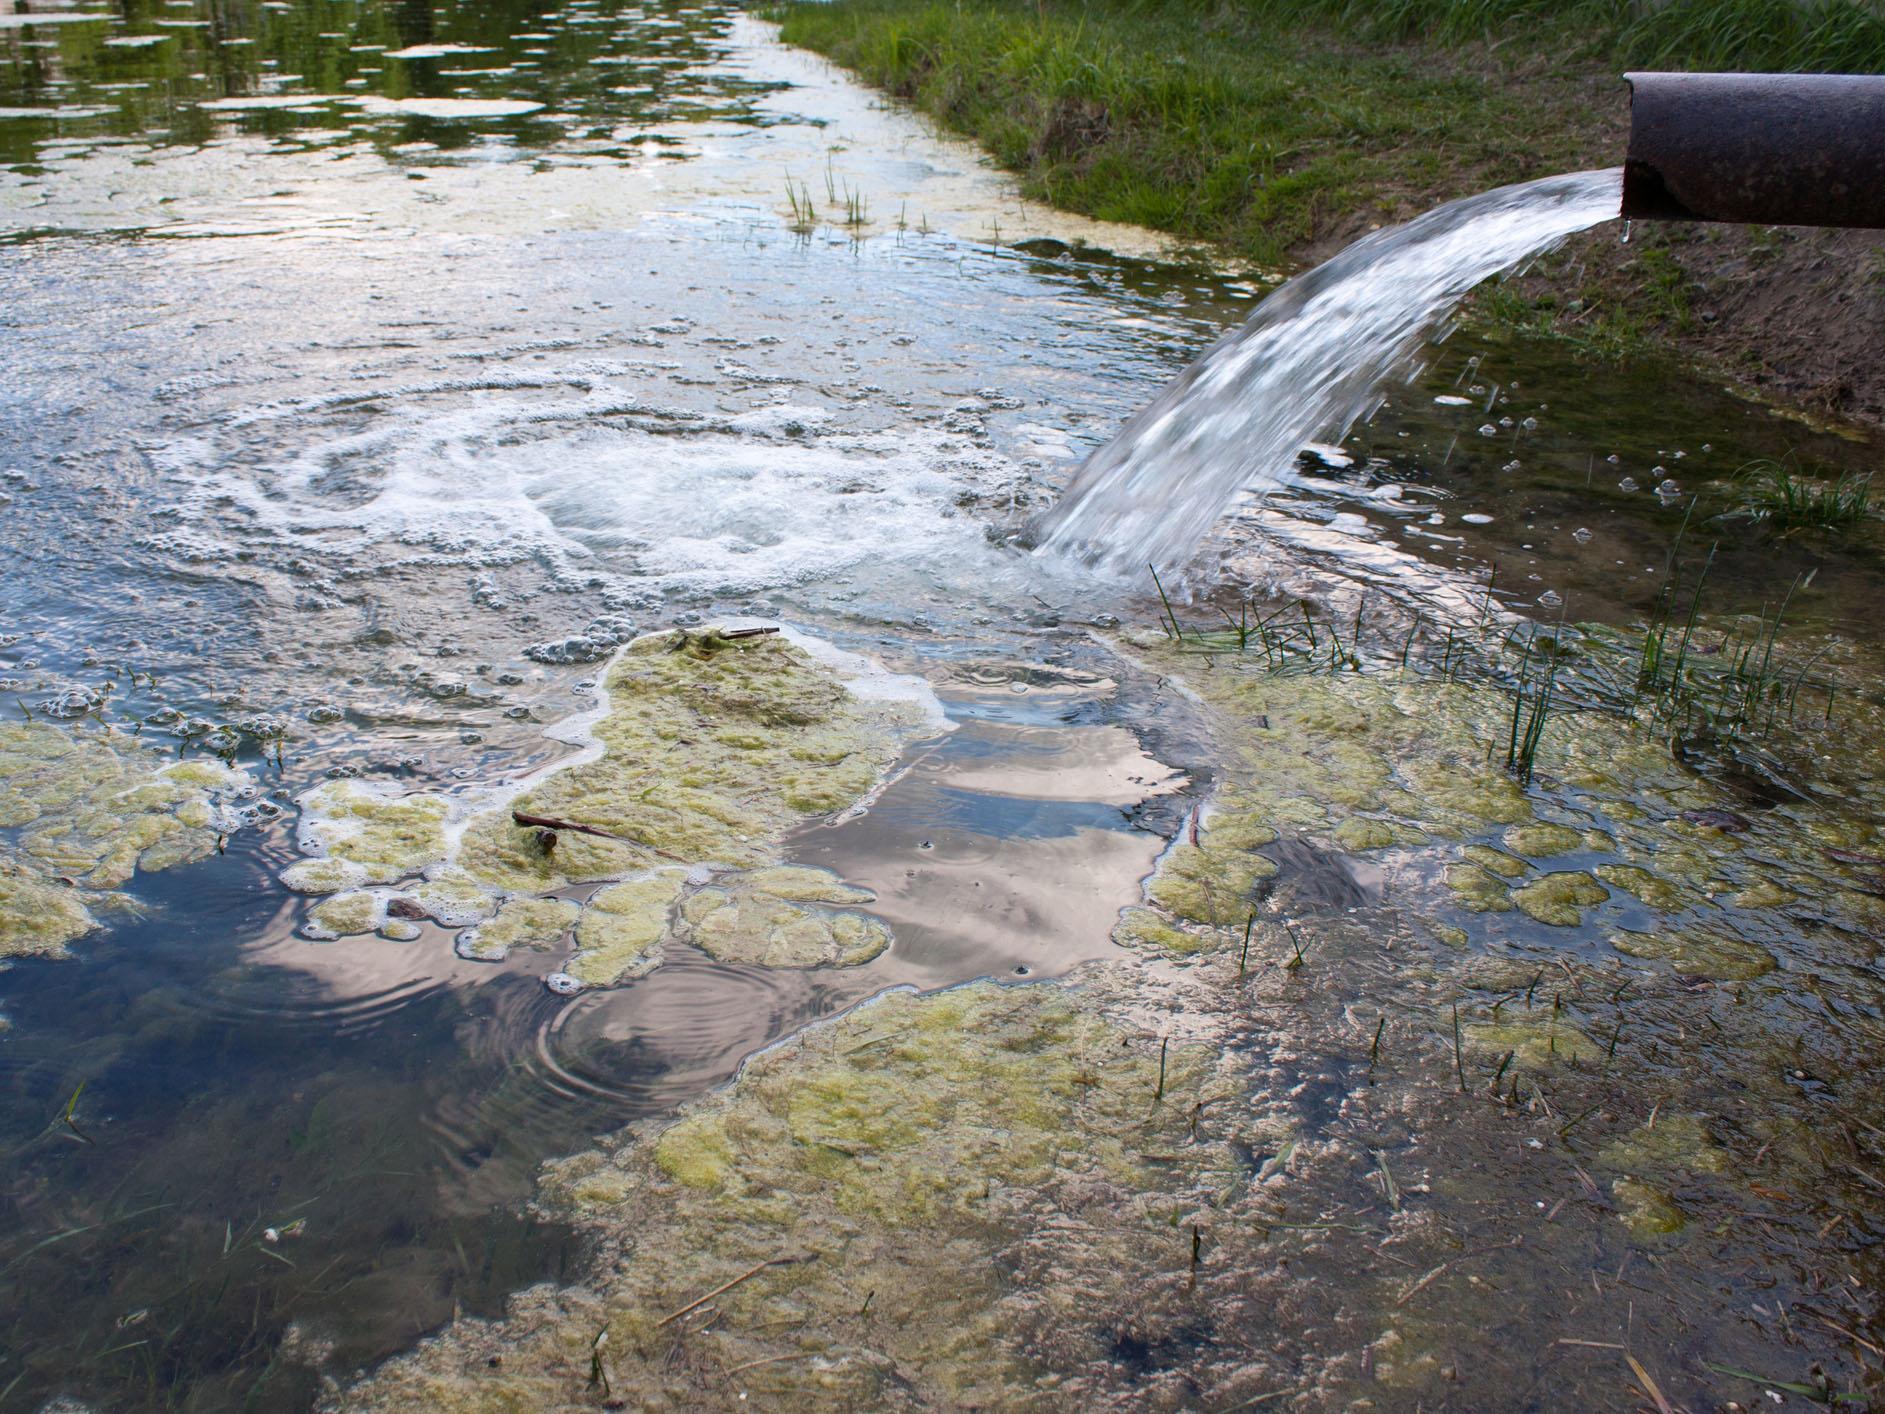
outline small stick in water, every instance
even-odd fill
[[[1457,1079],[1460,1092],[1464,1093],[1468,1090],[1464,1078],[1461,1033],[1457,1002],[1452,1005],[1453,1032]]]
[[[1508,1050],[1501,1062],[1494,1076],[1489,1088],[1492,1094],[1497,1097],[1501,1080],[1506,1070],[1515,1056],[1515,1050]]]
[[[664,1327],[697,1309],[709,1301],[743,1283],[770,1267],[794,1264],[812,1260],[812,1256],[800,1254],[770,1259],[760,1262],[738,1276],[724,1283],[657,1322],[657,1328]]]

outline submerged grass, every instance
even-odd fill
[[[1476,624],[1443,628],[1416,610],[1409,629],[1377,632],[1378,653],[1364,649],[1365,599],[1350,618],[1294,598],[1259,614],[1245,601],[1235,618],[1221,604],[1213,610],[1225,628],[1187,624],[1160,585],[1160,631],[1181,653],[1262,658],[1265,671],[1285,676],[1411,672],[1430,681],[1494,684],[1511,696],[1503,738],[1486,743],[1486,761],[1502,760],[1505,772],[1528,788],[1550,724],[1567,713],[1597,711],[1631,719],[1668,742],[1678,756],[1709,750],[1710,744],[1764,737],[1797,720],[1803,695],[1810,704],[1808,720],[1830,725],[1841,683],[1823,663],[1830,643],[1809,654],[1788,648],[1781,639],[1788,611],[1814,576],[1796,576],[1776,606],[1724,622],[1704,613],[1717,546],[1711,545],[1698,565],[1684,566],[1683,551],[1695,507],[1693,501],[1667,556],[1661,593],[1646,621],[1632,626],[1494,621],[1489,605]]]
[[[1219,244],[1268,269],[1357,220],[1398,215],[1402,197],[1423,205],[1501,182],[1616,161],[1625,99],[1615,74],[1623,67],[1885,72],[1885,14],[1859,0],[1413,0],[1168,0],[1040,0],[1028,6],[980,0],[838,0],[776,7],[787,41],[819,51],[982,144],[1021,177],[1028,194],[1060,207]]]
[[[1736,479],[1739,505],[1728,514],[1783,529],[1847,529],[1873,516],[1871,500],[1871,474],[1844,473],[1832,482],[1808,476],[1778,460],[1760,459],[1744,465]]]

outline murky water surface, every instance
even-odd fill
[[[1111,652],[1105,636],[1160,612],[1121,587],[1010,547],[1079,461],[1260,296],[1251,284],[1157,262],[1158,242],[1027,207],[978,163],[721,5],[415,7],[318,0],[168,4],[0,16],[0,443],[0,698],[26,723],[80,710],[179,759],[241,769],[211,857],[129,882],[133,904],[58,960],[20,958],[0,976],[0,1407],[35,1408],[62,1394],[110,1407],[297,1408],[459,1313],[495,1313],[518,1287],[580,1273],[585,1245],[562,1221],[526,1209],[540,1163],[711,1090],[763,1045],[893,986],[1050,977],[1114,956],[1113,923],[1220,768],[1160,666]],[[563,997],[543,983],[566,959],[520,948],[500,963],[460,958],[452,930],[421,920],[408,939],[307,937],[309,901],[278,882],[297,855],[295,801],[326,780],[451,797],[512,781],[569,753],[543,729],[589,709],[613,647],[644,631],[733,616],[782,621],[927,682],[948,720],[915,736],[869,811],[796,831],[786,853],[871,891],[895,944],[862,967],[791,969],[729,963],[681,946],[639,981]],[[1179,612],[1190,619],[1309,600],[1389,655],[1416,608],[1435,635],[1513,616],[1629,623],[1653,608],[1690,495],[1723,510],[1743,462],[1791,454],[1813,470],[1864,465],[1867,450],[1658,372],[1595,370],[1558,351],[1455,336],[1341,448],[1321,448],[1232,512],[1203,561],[1232,588]],[[1812,571],[1788,614],[1866,696],[1879,584],[1869,539],[1756,536],[1727,527],[1710,614],[1759,613]],[[1284,839],[1272,851],[1298,915],[1332,920],[1381,908],[1399,868]],[[1307,1089],[1333,1118],[1354,1065],[1330,1063]],[[1373,962],[1356,970],[1355,1002],[1402,986]],[[1737,1261],[1780,1251],[1745,1233]]]

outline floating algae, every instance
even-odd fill
[[[282,871],[281,880],[290,890],[310,894],[331,894],[361,887],[369,881],[369,873],[365,866],[343,858],[334,857],[301,860]]]
[[[1771,876],[1769,857],[1782,860],[1792,880],[1826,868],[1821,853],[1830,843],[1852,853],[1863,843],[1849,828],[1831,834],[1813,817],[1763,815],[1743,834],[1709,823],[1730,816],[1718,793],[1631,718],[1595,710],[1566,711],[1552,717],[1527,786],[1490,764],[1511,730],[1511,697],[1498,686],[1405,677],[1397,672],[1302,673],[1270,669],[1253,653],[1189,653],[1158,637],[1142,635],[1128,641],[1219,723],[1220,788],[1193,836],[1173,845],[1145,890],[1150,915],[1121,923],[1116,942],[1178,952],[1189,923],[1220,930],[1241,928],[1276,867],[1258,851],[1278,832],[1321,839],[1352,852],[1396,846],[1417,851],[1438,840],[1460,840],[1458,855],[1426,874],[1443,878],[1451,905],[1468,913],[1520,913],[1552,929],[1582,927],[1593,920],[1622,923],[1611,890],[1663,913],[1779,908],[1798,895]],[[1748,976],[1769,965],[1760,950],[1725,942],[1693,960],[1705,975]],[[1857,889],[1839,891],[1831,899],[1862,930],[1885,912]],[[1536,873],[1534,863],[1573,854],[1592,856],[1588,868]],[[1161,937],[1150,926],[1160,920],[1177,931]],[[1561,818],[1540,819],[1534,803]],[[1440,940],[1458,946],[1457,928]],[[1758,836],[1762,855],[1746,848]]]
[[[1167,921],[1154,911],[1143,908],[1130,908],[1123,911],[1112,935],[1114,941],[1122,946],[1143,951],[1160,951],[1179,956],[1194,954],[1213,947],[1215,940],[1207,934],[1188,931]]]
[[[1598,1060],[1604,1052],[1579,1029],[1541,1009],[1514,1020],[1466,1026],[1462,1032],[1464,1042],[1478,1051],[1499,1055],[1510,1052],[1518,1063],[1529,1069],[1542,1070],[1561,1062]]]
[[[894,993],[755,1057],[729,1090],[696,1103],[662,1133],[631,1135],[549,1167],[539,1201],[594,1233],[611,1253],[587,1287],[523,1292],[502,1322],[464,1319],[340,1397],[339,1408],[456,1410],[584,1406],[597,1391],[630,1408],[731,1406],[750,1387],[788,1404],[966,1407],[1065,1405],[1052,1386],[1083,1366],[1098,1380],[1112,1368],[1118,1320],[1194,1319],[1184,1280],[1190,1236],[1173,1215],[1208,1212],[1246,1190],[1249,1171],[1227,1144],[1194,1132],[1194,1107],[1231,1089],[1203,1048],[1172,1044],[1162,1060],[1076,989],[978,984],[926,997]],[[731,1373],[765,1366],[757,1388]]]
[[[1611,1187],[1618,1204],[1618,1216],[1639,1241],[1649,1241],[1674,1234],[1687,1225],[1687,1218],[1666,1192],[1649,1184],[1631,1178],[1618,1178]]]
[[[580,951],[567,968],[568,974],[588,986],[607,986],[648,974],[661,963],[663,942],[668,935],[671,909],[687,883],[687,872],[676,867],[654,871],[607,886],[590,896],[577,922],[577,943]]]
[[[1591,847],[1584,833],[1562,824],[1547,822],[1534,822],[1508,828],[1501,837],[1505,848],[1514,854],[1533,859],[1546,858],[1578,851]]]
[[[1583,922],[1583,909],[1607,901],[1609,892],[1588,874],[1580,871],[1563,871],[1546,874],[1512,893],[1511,898],[1514,905],[1539,922],[1559,927],[1577,927]]]
[[[1430,934],[1446,947],[1456,950],[1461,950],[1467,947],[1470,941],[1469,935],[1462,929],[1433,920],[1422,920]]]
[[[1598,1163],[1628,1174],[1665,1173],[1721,1173],[1728,1167],[1727,1155],[1709,1135],[1702,1119],[1690,1113],[1658,1114],[1653,1121],[1631,1131],[1605,1146],[1598,1154]]]
[[[492,918],[460,932],[455,945],[460,956],[479,961],[502,961],[513,949],[548,950],[562,942],[582,910],[579,904],[565,899],[517,897],[504,902]]]
[[[377,931],[384,917],[383,901],[369,892],[354,890],[326,896],[312,907],[302,931],[306,936],[318,940],[325,940]]]
[[[1177,917],[1209,926],[1240,926],[1249,913],[1251,896],[1259,882],[1278,873],[1277,866],[1262,855],[1220,843],[1214,828],[1206,827],[1203,845],[1180,844],[1166,854],[1146,891],[1149,899]]]
[[[1371,850],[1386,848],[1406,841],[1403,831],[1398,831],[1388,822],[1352,816],[1338,824],[1332,832],[1334,840],[1345,848],[1358,853]]]
[[[32,954],[61,955],[66,944],[98,926],[74,887],[51,881],[9,856],[0,856],[0,957]]]
[[[1500,912],[1512,910],[1513,905],[1510,891],[1502,881],[1480,865],[1472,863],[1460,863],[1448,867],[1445,872],[1445,882],[1455,895],[1459,906],[1473,912]]]
[[[104,727],[64,726],[30,720],[0,724],[0,828],[17,832],[10,847],[0,848],[0,956],[23,954],[62,955],[68,943],[99,926],[85,893],[120,888],[141,869],[151,873],[214,855],[222,837],[239,822],[231,803],[253,793],[253,783],[241,770],[203,761],[175,762],[126,735]]]
[[[877,919],[851,909],[823,906],[874,902],[874,894],[847,885],[826,871],[804,868],[772,868],[728,877],[691,895],[681,907],[685,939],[723,962],[792,968],[859,965],[881,954],[890,943],[889,929]]]
[[[584,985],[606,986],[647,973],[677,929],[721,959],[797,967],[856,964],[880,954],[890,941],[884,924],[840,905],[870,901],[831,875],[775,869],[787,833],[805,821],[854,808],[878,786],[908,741],[940,725],[922,689],[814,642],[778,632],[675,631],[639,638],[616,655],[604,677],[605,702],[589,720],[581,753],[514,787],[464,798],[391,791],[351,781],[328,782],[303,798],[302,846],[313,856],[285,870],[284,882],[304,892],[402,884],[391,891],[443,926],[464,928],[456,947],[467,958],[496,961],[518,947],[553,948],[574,929],[579,954],[562,975]],[[598,881],[607,884],[584,904],[547,895]],[[335,930],[316,908],[309,930],[315,937]],[[746,871],[705,887],[717,872]]]
[[[1779,908],[1796,901],[1800,897],[1792,890],[1772,880],[1758,880],[1733,893],[1731,900],[1736,908],[1753,910]]]
[[[1508,879],[1522,878],[1531,872],[1531,866],[1524,860],[1488,845],[1468,845],[1462,852],[1465,858],[1484,869]]]
[[[303,812],[302,845],[319,853],[316,861],[363,871],[367,882],[389,883],[408,876],[443,858],[446,850],[445,828],[450,804],[442,798],[422,795],[398,795],[362,782],[338,779],[315,788],[299,801]],[[304,888],[310,876],[304,873],[291,887]]]
[[[1772,971],[1776,964],[1772,954],[1757,945],[1690,927],[1668,932],[1618,932],[1611,936],[1611,945],[1619,952],[1635,958],[1668,962],[1680,974],[1718,980],[1751,980]]]
[[[1649,907],[1665,912],[1676,912],[1690,906],[1693,901],[1690,895],[1679,886],[1637,865],[1604,863],[1596,866],[1593,872],[1600,880],[1624,891]]]
[[[446,927],[460,927],[481,922],[495,912],[496,902],[492,894],[461,869],[442,868],[433,870],[427,878],[410,889],[410,896],[414,905],[439,924]]]

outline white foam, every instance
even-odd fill
[[[434,43],[409,46],[398,50],[384,51],[384,57],[410,60],[468,54],[495,52],[491,46],[475,46],[447,43]]]
[[[541,389],[571,381],[538,379],[516,398],[494,396],[442,410],[407,399],[401,409],[341,435],[302,434],[312,444],[276,463],[257,465],[224,454],[217,438],[188,437],[151,451],[152,459],[188,488],[180,529],[223,528],[228,501],[243,507],[262,530],[321,542],[340,563],[385,562],[389,546],[457,564],[503,565],[534,557],[558,572],[600,573],[619,602],[653,607],[671,595],[742,596],[865,573],[873,580],[903,565],[985,580],[998,570],[979,521],[957,510],[964,493],[1000,493],[1020,474],[1013,462],[933,428],[877,433],[812,432],[830,416],[819,407],[778,408],[733,424],[665,414],[599,380],[576,397],[544,400]],[[270,420],[294,424],[320,410],[283,405]],[[252,408],[239,419],[245,426],[270,415]],[[612,420],[626,416],[657,427],[654,431]]]
[[[0,119],[20,119],[74,120],[106,115],[116,110],[110,108],[94,106],[66,105],[52,108],[14,107],[0,107]]]
[[[78,12],[34,12],[12,13],[0,12],[0,30],[16,29],[30,26],[96,22],[109,22],[115,17],[109,12],[86,13]]]
[[[418,116],[439,119],[476,119],[511,117],[537,112],[545,106],[541,103],[524,100],[429,98],[390,99],[374,96],[348,97],[347,102],[371,115],[395,115]]]
[[[241,95],[203,101],[196,106],[205,111],[232,112],[255,110],[288,109],[321,105],[335,101],[336,96],[317,94],[279,94],[275,95]]]
[[[781,625],[782,634],[814,660],[834,672],[852,696],[862,701],[906,703],[917,708],[925,727],[939,733],[955,729],[939,698],[926,680],[916,675],[894,673],[875,660],[837,647],[828,641],[803,632],[788,625]]]

